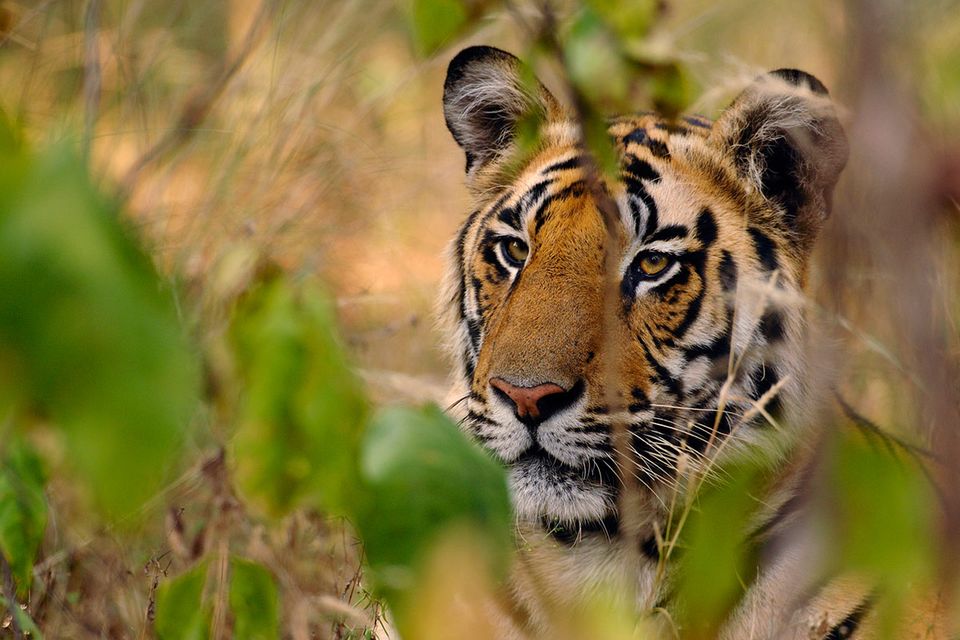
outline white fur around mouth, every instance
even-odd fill
[[[509,480],[517,516],[523,520],[538,520],[544,517],[570,522],[602,519],[614,508],[614,498],[610,490],[585,479],[572,470],[549,462],[538,457],[520,459],[511,465],[509,471]]]

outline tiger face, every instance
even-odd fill
[[[470,47],[451,61],[444,91],[444,113],[449,130],[466,154],[467,183],[476,204],[451,245],[446,285],[441,304],[458,370],[464,429],[507,466],[518,518],[554,532],[574,532],[578,540],[596,531],[608,537],[624,525],[618,517],[626,486],[639,508],[656,514],[683,474],[717,462],[721,453],[770,444],[783,425],[797,423],[804,396],[802,293],[811,246],[831,204],[831,191],[846,161],[847,143],[823,84],[805,73],[784,69],[759,78],[714,123],[698,117],[669,122],[652,114],[615,118],[608,130],[620,158],[619,175],[593,182],[574,122],[542,84],[531,84],[516,57],[491,47]],[[541,123],[537,147],[522,154],[515,135],[521,122],[532,117]],[[616,205],[615,216],[603,216],[596,189]]]

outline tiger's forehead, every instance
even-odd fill
[[[693,224],[703,206],[741,211],[746,198],[741,181],[729,176],[730,169],[720,153],[709,143],[710,121],[697,117],[687,117],[678,122],[668,122],[652,113],[618,118],[611,122],[608,131],[620,157],[620,174],[616,180],[605,180],[605,189],[617,201],[624,230],[629,237],[642,236],[658,227]],[[498,197],[491,200],[483,209],[490,224],[535,233],[546,218],[563,207],[575,214],[589,201],[582,150],[575,145],[575,124],[569,123],[554,123],[550,138],[562,143],[548,145],[534,157],[520,174]]]

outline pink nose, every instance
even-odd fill
[[[490,378],[490,385],[502,392],[513,402],[518,417],[540,419],[540,408],[537,403],[548,396],[565,393],[564,389],[555,383],[546,383],[531,387],[518,387],[500,378]]]

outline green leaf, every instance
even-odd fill
[[[253,562],[235,557],[231,562],[231,573],[229,595],[229,603],[233,618],[233,637],[254,640],[265,640],[279,638],[279,598],[277,588],[273,577],[269,571]]]
[[[657,14],[657,2],[653,0],[587,0],[586,4],[612,29],[623,39],[638,38],[644,36],[649,30]]]
[[[0,595],[0,611],[12,611],[21,630],[30,634],[31,640],[43,640],[43,635],[30,615],[18,605],[16,603],[11,609],[3,595]]]
[[[84,165],[70,149],[58,148],[34,158],[23,150],[4,158],[0,166],[0,291],[0,345],[0,384],[12,385],[22,404],[49,416],[63,429],[70,462],[93,491],[96,501],[110,516],[126,515],[156,492],[172,471],[186,425],[195,407],[199,389],[198,367],[178,322],[170,295],[162,290],[155,268],[120,220],[116,206],[102,197],[92,185]]]
[[[4,110],[0,107],[0,152],[4,155],[11,154],[19,151],[21,144],[20,135],[13,126]]]
[[[936,505],[932,487],[917,463],[875,443],[869,444],[861,438],[849,436],[839,440],[831,468],[832,486],[836,487],[837,514],[833,524],[839,537],[834,539],[843,560],[849,567],[885,576],[916,577],[927,570],[931,559]]]
[[[47,504],[44,493],[45,477],[40,460],[32,450],[22,441],[15,439],[4,444],[0,461],[0,551],[9,563],[17,583],[19,596],[25,597],[30,587],[33,567],[45,530],[47,518]]]
[[[417,49],[422,55],[428,55],[434,52],[464,28],[468,21],[469,15],[467,9],[461,0],[409,0],[408,15],[413,38]]]
[[[707,487],[701,491],[680,535],[679,582],[679,599],[682,604],[681,618],[685,627],[696,637],[714,637],[716,629],[741,596],[747,583],[753,579],[751,550],[746,543],[747,524],[759,506],[757,498],[762,472],[759,466],[741,465],[725,471],[723,485]]]
[[[465,526],[487,544],[494,570],[499,572],[504,567],[511,544],[511,512],[504,470],[464,436],[453,422],[436,407],[429,406],[421,409],[395,408],[381,411],[372,419],[363,447],[361,473],[368,489],[367,500],[357,505],[355,520],[365,544],[365,550],[379,588],[390,597],[399,618],[405,614],[402,592],[415,586],[432,546],[453,527]]]
[[[301,505],[343,512],[358,474],[359,444],[368,409],[360,385],[351,372],[336,335],[333,308],[326,296],[308,283],[296,288],[280,277],[274,277],[253,290],[237,309],[231,332],[245,394],[239,425],[232,444],[238,489],[254,506],[273,516],[280,516]]]
[[[931,585],[939,569],[935,545],[937,538],[936,517],[939,507],[932,484],[920,466],[929,461],[916,459],[892,446],[878,434],[869,439],[839,428],[829,466],[828,486],[833,488],[826,511],[829,517],[825,538],[832,541],[830,548],[834,553],[833,571],[850,571],[870,577],[876,585],[879,626],[885,630],[883,637],[895,637],[894,629],[903,618],[903,605],[914,596],[919,585]]]
[[[595,112],[586,112],[584,119],[584,141],[587,148],[593,157],[601,174],[612,180],[618,179],[619,165],[619,158],[618,153],[609,134],[607,120]]]
[[[171,580],[163,582],[157,590],[155,628],[159,640],[205,640],[209,637],[212,618],[212,608],[210,603],[203,601],[204,589],[207,577],[207,563],[201,563],[189,571]]]
[[[573,24],[564,42],[563,53],[571,81],[593,106],[602,111],[621,111],[629,107],[626,103],[630,93],[630,85],[634,75],[622,54],[615,36],[606,27],[598,15],[588,8],[581,12]]]
[[[684,66],[676,62],[669,62],[656,67],[650,81],[650,90],[655,110],[666,118],[675,118],[689,106],[697,92],[696,84]]]

